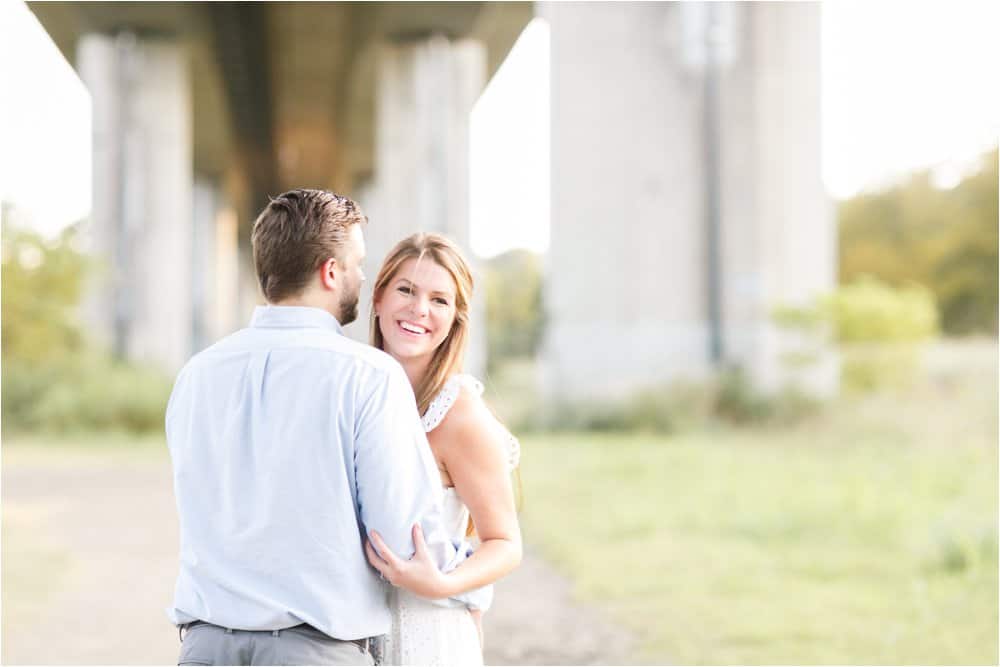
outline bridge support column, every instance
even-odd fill
[[[126,31],[113,36],[91,34],[80,39],[77,68],[93,99],[93,195],[90,237],[95,254],[107,261],[103,280],[93,284],[87,303],[94,334],[110,344],[121,357],[155,364],[170,371],[179,368],[192,352],[193,323],[192,316],[193,172],[191,95],[188,62],[183,48],[168,41],[140,39]]]
[[[836,228],[833,208],[821,179],[820,6],[814,3],[734,3],[733,18],[737,59],[722,78],[721,149],[722,252],[724,273],[723,308],[730,359],[742,365],[759,389],[770,392],[792,385],[814,395],[831,395],[839,388],[839,364],[834,350],[821,348],[818,341],[780,330],[772,319],[777,305],[805,305],[817,295],[836,289]],[[804,365],[791,361],[806,354],[814,358]]]
[[[801,302],[834,286],[834,238],[831,211],[820,179],[819,52],[819,7],[814,5],[719,3],[720,29],[708,30],[699,21],[697,3],[540,3],[540,11],[551,25],[552,192],[551,239],[546,278],[547,334],[541,355],[543,387],[551,396],[580,398],[624,394],[643,386],[662,385],[680,378],[705,379],[717,370],[711,359],[707,224],[708,191],[715,190],[720,226],[717,278],[720,289],[722,365],[742,365],[761,388],[774,389],[783,382],[783,342],[771,323],[771,310],[780,303]],[[716,113],[708,113],[703,52],[706,35],[730,34],[724,43],[717,44],[718,80]],[[836,384],[836,371],[826,364],[811,388],[821,392]],[[717,139],[718,156],[711,159],[706,136]],[[707,184],[713,170],[718,180],[713,189]]]
[[[361,306],[360,323],[350,328],[353,336],[366,339],[371,285],[387,251],[399,240],[416,231],[440,232],[454,240],[474,265],[469,240],[469,116],[485,84],[486,54],[483,45],[471,40],[454,41],[438,34],[430,37],[382,45],[377,60],[374,179],[370,186],[362,188],[359,197],[372,222],[365,231],[368,243],[367,273],[370,279]],[[474,301],[473,334],[466,366],[471,372],[480,373],[485,361],[484,287],[480,279]]]

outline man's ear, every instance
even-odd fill
[[[321,283],[325,288],[330,290],[337,289],[336,278],[340,268],[335,259],[331,257],[325,260],[321,265],[319,269]]]

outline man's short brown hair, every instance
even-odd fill
[[[299,294],[308,283],[314,271],[329,258],[343,259],[342,251],[352,225],[368,222],[359,206],[350,199],[326,190],[296,189],[284,193],[271,199],[254,223],[251,239],[254,263],[263,295],[268,302],[275,303]]]

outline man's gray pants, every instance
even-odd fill
[[[232,630],[211,624],[199,622],[188,627],[184,634],[178,664],[183,665],[358,665],[371,666],[375,663],[370,653],[354,642],[334,639],[307,624],[281,630],[269,631]]]

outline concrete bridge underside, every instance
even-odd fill
[[[90,236],[111,267],[108,284],[93,291],[87,309],[93,328],[124,355],[176,368],[195,350],[242,325],[258,298],[248,252],[249,224],[269,195],[298,186],[330,188],[356,197],[369,215],[369,276],[393,242],[415,230],[441,231],[468,248],[468,141],[470,109],[526,24],[537,14],[548,21],[551,33],[551,250],[547,259],[546,293],[549,327],[540,363],[545,390],[559,396],[601,395],[711,372],[717,366],[708,349],[714,331],[722,337],[726,361],[742,364],[766,388],[782,382],[781,357],[789,346],[770,324],[769,311],[777,303],[800,302],[834,284],[832,220],[819,178],[819,7],[804,3],[720,3],[727,63],[718,69],[717,114],[707,127],[704,66],[689,54],[705,31],[700,3],[103,3],[38,2],[28,4],[88,87],[93,99],[94,194]],[[704,142],[711,135],[719,142],[713,198],[706,196]],[[721,244],[712,252],[705,235],[707,207],[715,201]],[[485,350],[481,325],[468,365],[480,368]],[[829,367],[808,381],[821,388],[833,382]],[[361,321],[348,330],[363,340],[367,324]],[[714,318],[705,295],[716,282]]]

